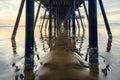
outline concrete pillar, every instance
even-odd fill
[[[34,24],[34,29],[35,29],[38,17],[40,11],[41,3],[40,3],[38,7],[35,19]]]
[[[26,25],[25,32],[26,30],[25,35],[25,63],[30,63],[34,61],[34,0],[26,0],[26,22],[25,27]]]
[[[23,79],[19,79],[22,80],[35,80],[35,76],[33,70],[34,72],[34,63],[29,63],[31,64],[25,64],[24,67],[24,72]],[[22,75],[23,74],[19,75],[22,76]],[[20,76],[20,78],[21,78],[21,77]]]
[[[52,0],[49,0],[49,35],[52,36]]]
[[[57,27],[57,8],[55,6],[54,11],[54,33],[56,33],[57,29],[56,31]]]
[[[44,26],[44,22],[46,15],[47,9],[46,9],[44,14],[42,23],[40,32],[42,32],[43,26]]]
[[[81,24],[83,31],[84,33],[85,31],[84,24],[83,23],[81,14],[79,8],[78,11],[79,15],[81,23]]]
[[[76,32],[76,28],[75,21],[75,0],[72,0],[72,23],[73,21],[72,26],[73,29],[72,33],[75,37]]]
[[[98,63],[98,43],[97,30],[97,0],[89,0],[89,54],[90,54],[89,58],[89,62],[92,63]]]

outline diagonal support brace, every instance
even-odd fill
[[[112,40],[112,34],[110,28],[110,27],[106,14],[102,0],[98,0],[99,2],[102,13],[106,27],[109,38],[110,39]]]
[[[14,28],[11,39],[15,39],[17,31],[19,24],[22,13],[25,2],[25,0],[22,0],[21,3],[18,14],[15,24]]]
[[[34,23],[34,29],[35,29],[38,17],[40,10],[41,4],[40,2],[37,10],[36,17]]]

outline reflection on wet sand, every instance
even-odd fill
[[[96,73],[92,75],[91,74],[88,69],[89,67],[87,63],[87,62],[84,61],[80,55],[78,55],[77,50],[75,46],[76,45],[72,43],[75,41],[72,41],[70,37],[63,31],[62,32],[58,32],[57,39],[56,37],[55,43],[52,47],[50,51],[51,52],[46,53],[46,55],[44,55],[41,59],[42,65],[43,66],[39,68],[39,73],[40,73],[38,78],[36,79],[39,80],[89,80],[87,79],[92,80],[98,80],[98,75],[97,77]],[[95,72],[98,72],[98,66],[97,64],[97,68],[93,66],[90,66],[90,69],[94,69]]]
[[[82,46],[84,42],[85,33],[83,31],[82,37],[81,35],[81,39],[80,42],[81,40],[80,45],[79,51],[81,51]]]
[[[108,71],[110,71],[110,61],[111,57],[109,56],[112,54],[108,53],[111,51],[112,43],[112,38],[108,38],[108,41],[106,50],[107,54],[106,53],[107,57],[105,58],[104,56],[100,56],[104,59],[104,63],[106,64],[105,68],[104,68],[101,70],[105,77],[106,76],[108,75]]]
[[[34,71],[33,73],[34,69],[34,63],[30,63],[32,64],[24,64],[24,71],[21,70],[16,68],[15,71],[16,76],[15,74],[15,80],[35,80],[34,77]]]
[[[49,52],[44,55],[44,56],[40,58],[39,54],[36,54],[37,58],[40,62],[40,64],[39,69],[36,69],[40,74],[36,74],[39,76],[36,76],[35,67],[36,68],[34,63],[28,64],[25,63],[24,65],[24,69],[18,67],[20,66],[15,63],[13,63],[12,66],[15,67],[15,80],[89,80],[98,80],[98,74],[99,70],[98,68],[98,64],[94,64],[94,66],[91,62],[88,66],[88,64],[82,57],[80,52],[76,47],[76,38],[75,36],[71,38],[65,30],[60,30],[57,34],[57,36],[54,36],[54,38],[49,37],[48,43],[50,50]],[[13,53],[16,54],[17,54],[16,48],[16,44],[15,40],[12,40]],[[41,36],[40,34],[42,40],[41,40],[43,44],[43,50],[47,50],[45,48],[45,41],[41,32]],[[81,50],[84,38],[84,32],[83,34],[80,41],[81,41],[80,46],[80,50]],[[34,50],[37,52],[37,49]],[[80,37],[79,35],[78,37]]]
[[[24,59],[23,60],[24,57],[19,58],[21,59],[15,59],[12,64],[12,67],[15,68],[15,72],[14,70],[15,76],[15,80],[35,80],[34,77],[34,72],[33,74],[34,68],[34,63],[26,64],[27,63],[22,64],[22,63]],[[13,39],[10,41],[12,42],[12,46],[14,55],[18,54],[17,53],[16,48],[17,50],[16,41],[17,40]],[[35,47],[35,51],[37,51],[36,46]],[[24,69],[23,67],[24,65]],[[37,56],[38,58],[38,55]],[[14,56],[14,58],[15,58],[15,57]],[[23,72],[23,70],[24,70],[24,71]]]
[[[26,75],[22,78],[25,78],[20,80],[35,80],[34,77],[34,72],[33,74],[34,68],[34,63],[30,63],[32,64],[25,64],[24,67],[24,75]]]
[[[11,40],[12,44],[13,52],[15,54],[17,54],[16,48],[17,50],[16,41],[17,40],[13,39]]]
[[[41,39],[43,47],[43,51],[46,52],[45,44],[44,41],[42,33],[39,35],[41,35]]]
[[[110,52],[112,44],[112,39],[109,38],[108,40],[106,52]]]

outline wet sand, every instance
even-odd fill
[[[119,65],[120,67],[120,57],[119,50],[120,44],[119,46],[120,39],[118,33],[119,35],[119,27],[116,27],[113,31],[114,38],[111,52],[106,52],[107,38],[105,35],[106,33],[104,29],[102,28],[98,29],[100,30],[99,33],[99,62],[98,66],[97,64],[90,68],[89,66],[88,68],[88,62],[85,62],[85,58],[87,47],[88,46],[87,43],[88,42],[87,37],[87,32],[84,38],[82,39],[82,35],[78,36],[77,35],[75,41],[73,38],[68,36],[64,34],[66,33],[61,33],[61,35],[56,37],[57,38],[53,38],[52,44],[49,44],[48,35],[45,35],[45,33],[42,34],[42,38],[40,34],[39,35],[39,30],[36,30],[36,43],[35,56],[35,60],[34,64],[28,65],[24,64],[24,36],[20,32],[24,30],[23,28],[20,28],[20,31],[18,31],[18,35],[16,39],[16,46],[14,41],[12,45],[10,38],[9,39],[10,34],[10,30],[11,32],[13,30],[9,28],[3,28],[3,31],[6,31],[1,33],[2,37],[2,38],[0,37],[1,42],[0,45],[0,80],[23,80],[21,79],[28,80],[35,80],[35,78],[37,78],[43,80],[82,80],[109,80],[118,80],[120,79],[119,75],[120,71]],[[80,47],[81,40],[84,40],[82,45],[80,49]],[[92,69],[96,71],[91,73],[90,70],[91,69]],[[78,51],[79,52],[84,55],[78,55]],[[4,36],[4,40],[2,35],[7,35],[5,36]],[[97,72],[99,69],[99,75],[98,72]],[[9,33],[4,33],[7,32]],[[15,62],[15,66],[14,64]]]

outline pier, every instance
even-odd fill
[[[34,57],[35,41],[34,37],[35,29],[37,26],[37,22],[39,17],[41,18],[40,31],[41,35],[44,30],[49,32],[49,40],[48,44],[50,49],[49,53],[52,54],[53,51],[53,56],[50,55],[53,60],[55,56],[56,61],[57,62],[52,62],[52,61],[45,63],[41,63],[42,66],[43,64],[43,68],[45,67],[50,68],[50,71],[54,69],[62,70],[62,69],[65,70],[65,69],[62,63],[61,62],[62,61],[64,60],[64,56],[66,56],[66,60],[64,64],[64,65],[67,64],[67,61],[72,58],[76,58],[76,56],[74,57],[68,54],[67,52],[70,52],[70,54],[73,54],[81,57],[80,51],[75,48],[72,50],[69,48],[66,52],[66,49],[65,52],[63,56],[58,56],[58,55],[63,52],[59,52],[65,49],[62,47],[60,46],[68,45],[67,47],[74,47],[77,32],[76,34],[77,28],[79,32],[83,31],[83,36],[81,37],[84,37],[85,30],[86,26],[87,25],[89,33],[88,35],[89,39],[88,47],[86,56],[85,61],[79,61],[82,59],[78,59],[74,62],[71,61],[69,64],[70,67],[74,67],[80,69],[78,68],[84,67],[89,68],[90,72],[95,75],[95,73],[99,73],[98,65],[99,63],[99,52],[98,35],[98,31],[97,12],[97,5],[99,4],[100,6],[104,21],[106,29],[106,31],[108,35],[108,46],[106,52],[109,52],[111,48],[112,38],[112,33],[110,27],[102,0],[98,0],[98,2],[97,4],[97,0],[21,0],[20,8],[19,9],[17,18],[15,24],[12,36],[11,35],[11,40],[13,41],[17,35],[17,31],[22,13],[24,5],[26,4],[25,9],[26,13],[25,26],[25,63],[27,66],[27,68],[29,64],[32,64],[33,66],[34,61]],[[57,43],[57,39],[59,39],[59,35],[61,38],[61,34],[64,41],[64,39],[70,40],[67,42],[69,43],[62,41],[61,39],[61,42]],[[77,75],[79,74],[79,72],[73,70],[73,71],[76,75],[73,75],[79,77],[75,79],[79,80],[81,76]],[[36,11],[37,12],[35,15],[34,3],[38,3],[38,7]],[[46,76],[45,78],[43,73],[40,78],[42,80],[49,80]],[[41,9],[42,7],[45,11],[42,17],[38,15],[41,13]],[[69,34],[70,32],[72,35],[72,40],[67,38]],[[81,8],[85,8],[84,9],[85,14],[81,14]],[[53,35],[56,39],[56,40],[53,47]],[[63,80],[71,80],[71,78],[67,78]],[[84,65],[85,62],[88,62],[88,65]],[[84,19],[88,20],[86,21],[88,22],[84,22]],[[59,59],[58,63],[57,60],[56,58],[60,58]],[[57,64],[57,65],[53,64],[51,63],[57,63]],[[81,63],[76,63],[76,61],[80,62]],[[68,71],[66,70],[66,72],[70,72],[68,69]],[[67,74],[70,76],[73,74]],[[54,78],[53,78],[53,80],[58,80]],[[71,44],[73,45],[69,45],[70,43]],[[50,24],[49,25],[49,26],[46,25]],[[63,42],[64,44],[64,45],[62,44]],[[82,45],[82,44],[83,43],[79,44]],[[76,54],[73,53],[76,52]],[[37,57],[39,57],[38,54]],[[59,64],[58,64],[59,62],[61,63]],[[81,79],[83,78],[84,80],[83,76]],[[93,80],[92,77],[91,80]],[[63,32],[65,33],[60,33]],[[75,63],[77,64],[72,64]],[[58,68],[55,67],[57,66]]]

